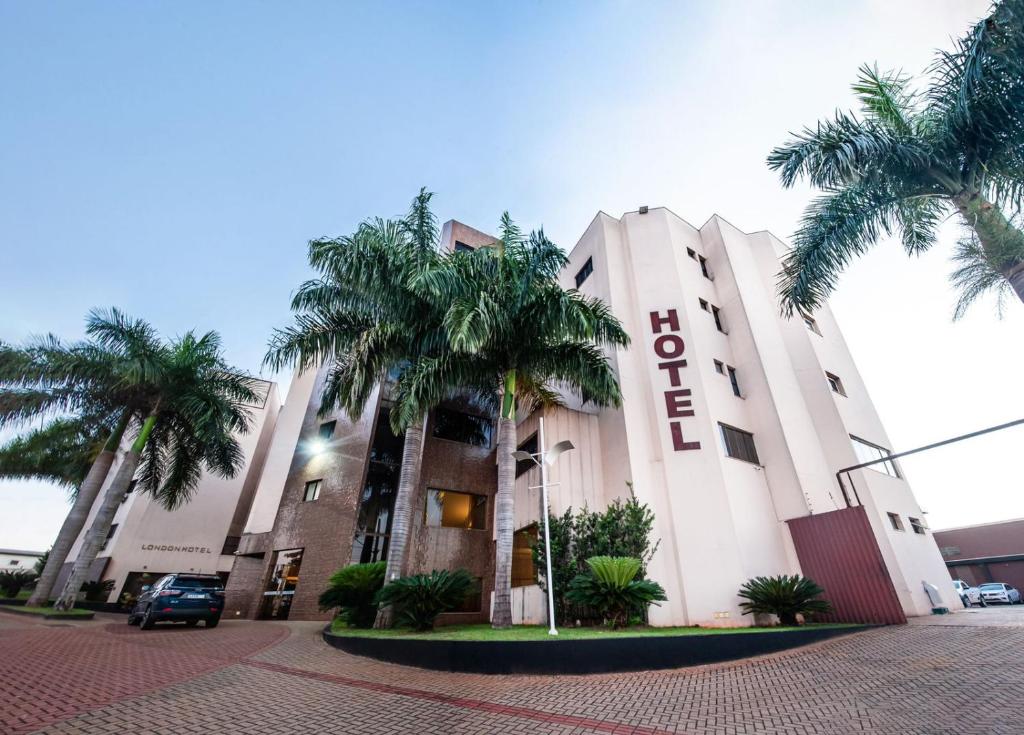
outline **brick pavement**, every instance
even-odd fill
[[[177,683],[153,683],[140,671],[148,693],[109,692],[108,704],[94,704],[75,717],[59,712],[35,713],[38,719],[52,722],[38,732],[88,735],[113,732],[164,733],[429,733],[668,733],[921,733],[1020,733],[1024,706],[1024,608],[1018,613],[1000,612],[1003,617],[961,618],[967,625],[920,624],[867,631],[797,650],[742,662],[668,671],[577,677],[494,677],[433,672],[381,663],[335,651],[319,641],[317,624],[289,623],[290,637],[267,645],[267,630],[285,630],[285,625],[230,622],[213,631],[170,629],[149,635],[120,625],[61,631],[60,644],[33,639],[21,649],[20,657],[101,643],[116,649],[104,661],[130,654],[179,656]],[[75,702],[87,699],[92,679],[79,675],[77,687],[65,682],[60,691]],[[223,631],[226,639],[217,651],[204,653],[203,637]],[[0,622],[0,668],[8,661],[9,631]],[[205,671],[189,674],[190,655],[204,661]],[[45,685],[36,698],[55,698]],[[128,659],[120,663],[135,672],[141,668]],[[85,635],[92,643],[74,643],[70,638]]]

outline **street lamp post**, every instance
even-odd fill
[[[553,578],[552,572],[548,501],[547,467],[555,462],[562,453],[574,449],[574,445],[567,439],[557,443],[550,451],[546,450],[544,430],[544,420],[542,416],[539,420],[538,439],[538,452],[533,454],[520,450],[513,452],[513,457],[520,461],[530,460],[540,467],[541,474],[542,510],[544,531],[546,572],[549,622],[549,635],[559,635],[555,626]],[[528,489],[537,489],[532,487]]]

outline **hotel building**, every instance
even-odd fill
[[[828,306],[790,320],[779,315],[775,282],[784,245],[768,232],[744,233],[716,215],[697,229],[667,209],[643,207],[618,219],[599,212],[572,251],[561,284],[607,301],[632,337],[631,347],[609,354],[625,398],[620,409],[598,409],[568,398],[565,406],[519,415],[519,447],[535,451],[538,420],[543,415],[548,446],[567,438],[577,447],[550,469],[551,511],[602,506],[632,492],[655,513],[658,548],[648,574],[665,588],[669,601],[650,610],[653,625],[745,625],[736,592],[751,576],[804,573],[825,587],[837,620],[895,623],[957,601],[947,569],[902,470],[894,460],[837,475],[840,470],[890,454],[891,444]],[[403,440],[390,434],[387,420],[391,387],[385,380],[357,421],[340,414],[318,417],[322,372],[296,374],[274,432],[228,580],[227,615],[261,618],[326,619],[316,602],[331,573],[348,563],[385,559]],[[441,622],[487,620],[494,570],[494,522],[497,452],[517,449],[498,446],[494,418],[455,400],[431,412],[408,545],[410,571],[465,568],[479,581],[479,592]],[[541,623],[546,610],[529,558],[529,540],[541,515],[537,471],[523,466],[516,485],[517,542],[513,578],[515,620]],[[443,227],[443,248],[477,248],[494,239],[453,220]]]
[[[114,584],[106,601],[114,604],[125,593],[137,595],[141,587],[167,573],[190,572],[228,576],[234,562],[234,555],[253,500],[274,431],[280,403],[277,384],[259,380],[255,389],[260,400],[251,407],[252,430],[238,439],[246,461],[242,469],[234,478],[223,478],[204,471],[191,500],[174,511],[166,510],[147,493],[129,490],[117,511],[104,547],[99,553],[90,572],[90,581],[112,580]],[[56,593],[62,588],[102,499],[106,486],[98,496],[83,530],[70,552],[54,588]],[[108,475],[107,483],[113,480],[124,453],[119,454]]]

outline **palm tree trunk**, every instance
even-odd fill
[[[517,450],[517,429],[515,419],[515,373],[511,372],[506,376],[501,417],[499,422],[498,467],[498,488],[496,498],[496,539],[494,601],[491,621],[493,628],[505,628],[512,625],[511,593],[511,578],[514,526],[514,507],[515,461],[511,453]]]
[[[418,484],[422,461],[426,421],[425,417],[423,423],[411,425],[405,432],[402,461],[389,540],[387,562],[385,574],[385,585],[406,574],[406,560],[412,508],[412,498]],[[380,629],[393,627],[393,607],[388,605],[379,607],[374,624],[374,628]]]
[[[971,195],[964,194],[954,199],[957,209],[976,234],[984,252],[994,266],[999,268],[1020,300],[1024,303],[1024,232],[1014,226],[998,207],[977,194]]]
[[[125,455],[115,477],[104,493],[101,504],[85,537],[72,568],[71,573],[60,595],[54,605],[56,610],[69,610],[73,608],[82,585],[86,582],[92,565],[106,541],[114,516],[124,497],[139,465],[142,451],[156,422],[155,411],[144,422],[139,434],[129,451]]]
[[[129,419],[127,411],[115,427],[101,452],[96,458],[83,482],[51,548],[45,566],[27,603],[28,606],[44,606],[48,602],[53,586],[74,543],[84,526],[94,502],[109,472]]]

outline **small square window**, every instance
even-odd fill
[[[713,280],[713,276],[710,271],[708,267],[706,258],[702,256],[698,256],[698,259],[703,276],[709,280]]]
[[[525,451],[531,454],[537,454],[538,450],[538,443],[537,434],[535,433],[518,446],[519,451]],[[517,460],[516,465],[516,476],[517,478],[538,466],[532,459],[526,459],[524,460]]]
[[[742,397],[735,368],[727,366],[728,375],[730,380],[732,389],[735,396]]]
[[[304,487],[303,502],[309,502],[317,500],[321,491],[322,480],[318,479],[306,483]]]
[[[695,251],[691,248],[687,248],[687,253],[689,257],[695,260],[697,260],[697,256]]]
[[[578,289],[586,280],[593,271],[593,267],[592,258],[589,257],[575,277],[576,288]]]
[[[319,430],[319,437],[322,439],[328,439],[332,438],[336,427],[336,421],[329,421],[320,425]]]
[[[895,513],[889,512],[887,515],[893,529],[899,531],[905,531],[904,526],[901,519],[899,515]]]
[[[724,334],[728,333],[725,328],[723,319],[720,311],[718,307],[712,306],[711,308],[712,312],[715,322],[717,330]]]
[[[916,518],[912,517],[907,517],[915,534],[925,535],[927,531],[927,527],[921,519]]]
[[[724,424],[719,423],[719,427],[721,436],[727,456],[760,465],[753,439],[753,434]]]
[[[10,560],[9,562],[9,566],[19,566],[20,564],[20,560]]]
[[[720,361],[714,360],[715,371],[719,374],[725,374],[724,364]]]
[[[825,375],[832,391],[840,395],[847,396],[842,382],[840,378],[832,373],[826,372]]]
[[[819,335],[822,335],[818,327],[816,320],[805,314],[801,315],[805,325],[809,331],[813,332]]]
[[[101,550],[105,550],[112,539],[116,533],[119,524],[112,524],[109,529],[108,533],[102,545]]]
[[[710,307],[708,302],[707,301],[703,299],[699,299],[700,307],[704,311],[708,312],[710,311]]]

